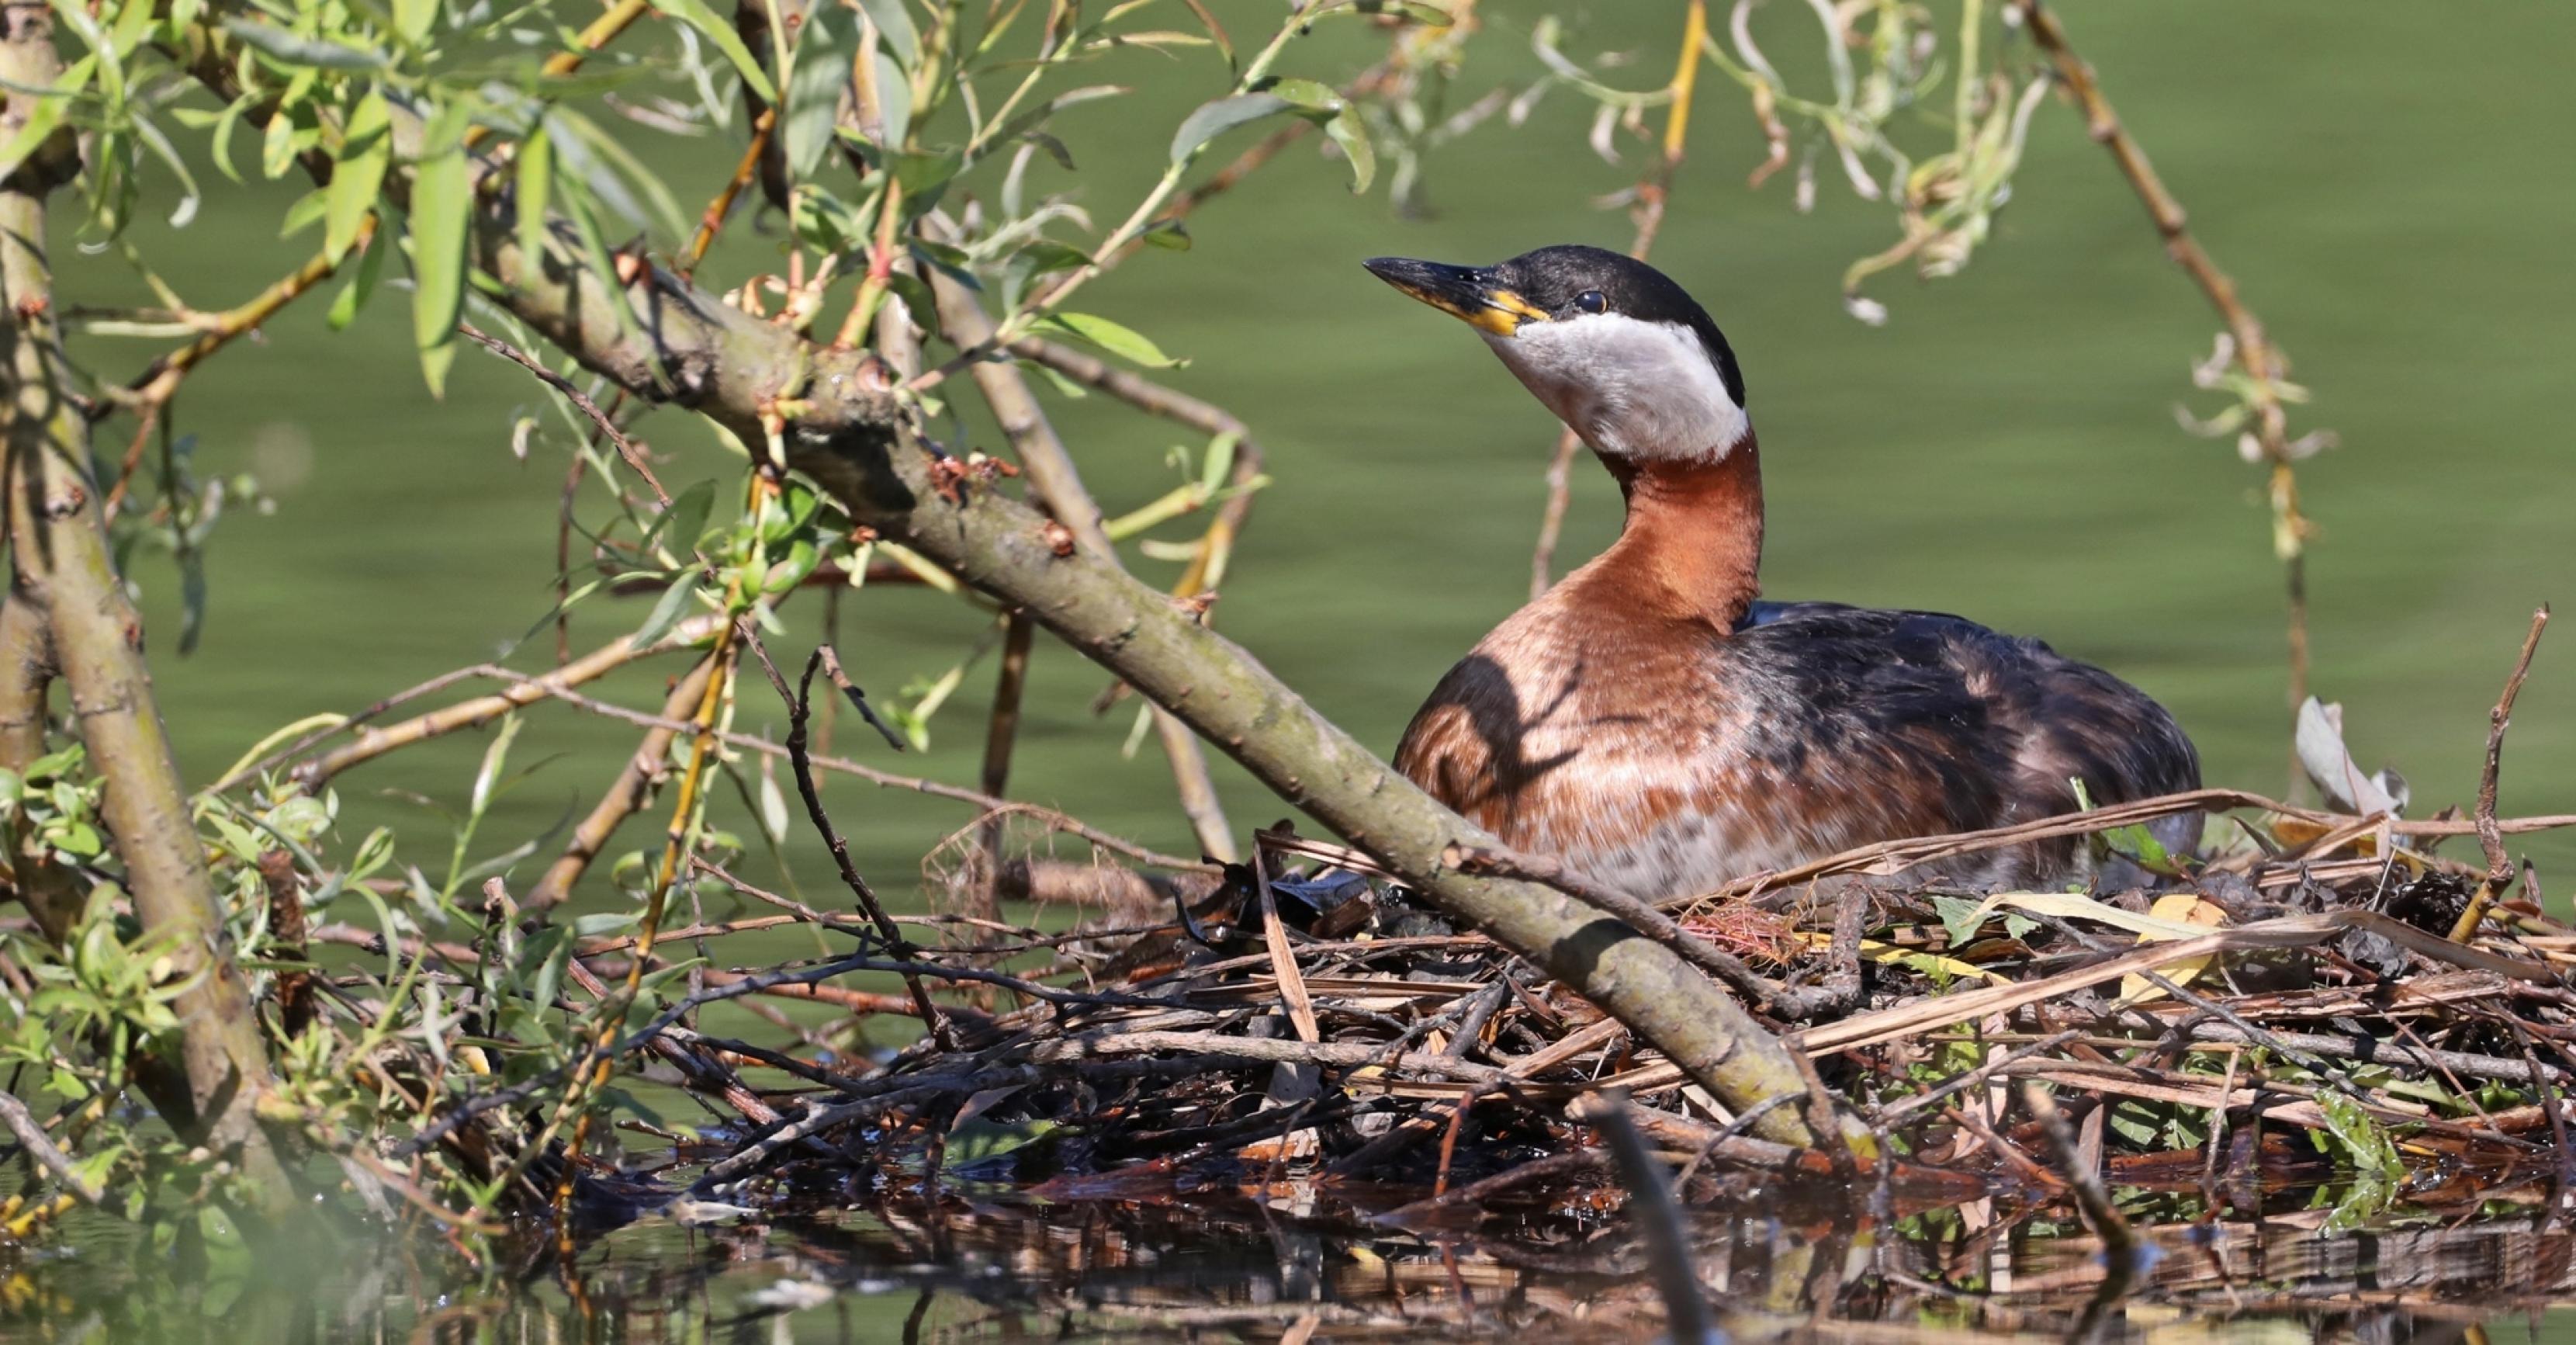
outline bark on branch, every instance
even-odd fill
[[[175,1128],[219,1149],[236,1151],[268,1211],[286,1209],[294,1197],[281,1164],[256,1120],[253,1106],[272,1081],[260,1032],[153,695],[142,651],[142,628],[111,562],[95,483],[88,477],[87,423],[64,394],[46,251],[46,198],[71,165],[56,155],[39,151],[0,185],[0,381],[5,381],[7,522],[14,573],[12,598],[42,612],[51,630],[54,658],[91,765],[106,782],[101,811],[123,863],[136,914],[149,936],[168,942],[180,975],[196,977],[177,1000],[186,1091],[177,1101],[190,1111],[167,1117]],[[0,136],[15,135],[35,100],[22,91],[52,88],[62,75],[46,6],[13,4],[0,7],[0,85],[10,90]]]
[[[647,268],[614,293],[576,265],[561,245],[539,258],[520,251],[514,223],[498,205],[478,223],[478,262],[500,282],[504,303],[532,328],[637,395],[693,407],[752,444],[764,441],[764,416],[785,415],[787,460],[830,490],[856,516],[1001,600],[1024,607],[1067,643],[1118,674],[1229,754],[1282,796],[1398,873],[1449,913],[1477,925],[1618,1017],[1728,1105],[1741,1109],[1805,1089],[1792,1055],[1723,989],[1635,930],[1542,883],[1459,874],[1440,863],[1446,847],[1492,848],[1496,841],[1429,797],[1308,706],[1250,656],[1129,575],[1080,552],[1059,554],[1041,513],[989,489],[944,496],[932,476],[933,449],[918,440],[901,409],[864,371],[864,352],[821,348],[715,301],[663,269]],[[1752,1128],[1775,1143],[1810,1143],[1808,1126],[1793,1108],[1768,1108]]]

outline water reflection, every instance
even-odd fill
[[[941,1199],[704,1229],[644,1222],[594,1242],[570,1276],[550,1254],[461,1276],[452,1255],[429,1247],[240,1261],[153,1252],[17,1255],[0,1286],[0,1338],[57,1341],[745,1342],[1070,1340],[1421,1341],[1545,1333],[1552,1343],[1654,1339],[1664,1319],[1635,1243],[1605,1194],[1574,1192],[1450,1232],[1394,1232],[1369,1217],[1416,1194],[1291,1187],[1223,1189],[1051,1204],[1015,1192],[947,1193]],[[2208,1338],[2396,1343],[2478,1338],[2482,1319],[2531,1316],[2569,1299],[2576,1238],[2539,1208],[2492,1201],[2478,1217],[2417,1215],[2338,1233],[2332,1192],[2277,1196],[2259,1218],[2243,1209],[2142,1234],[2150,1246],[2132,1296],[2102,1317],[2097,1340],[2171,1343]],[[1917,1212],[1878,1226],[1781,1191],[1749,1190],[1692,1223],[1695,1259],[1734,1339],[1876,1340],[1941,1335],[2066,1339],[2105,1276],[2099,1242],[2074,1225],[1997,1215],[1990,1200]]]

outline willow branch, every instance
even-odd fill
[[[2257,315],[2244,303],[2233,279],[2220,268],[2189,230],[2187,213],[2160,179],[2144,151],[2122,124],[2088,63],[2075,52],[2054,13],[2037,0],[2015,0],[2024,24],[2085,116],[2090,135],[2110,152],[2165,244],[2168,255],[2189,275],[2224,322],[2233,340],[2235,359],[2247,378],[2247,398],[2255,414],[2254,437],[2270,469],[2269,492],[2274,518],[2274,547],[2285,566],[2290,664],[2288,703],[2294,714],[2307,695],[2308,665],[2304,548],[2308,526],[2299,509],[2294,463],[2282,393],[2288,362]]]
[[[1070,531],[1079,550],[1111,568],[1121,566],[1115,548],[1102,523],[1099,508],[1082,482],[1071,455],[1052,426],[1020,370],[1007,360],[985,359],[971,365],[971,375],[1017,455],[1031,487],[1049,512]],[[1203,853],[1226,862],[1237,857],[1232,835],[1197,737],[1168,711],[1154,711],[1155,727],[1171,769],[1182,808]],[[964,352],[992,344],[998,334],[969,290],[953,278],[934,270],[929,277],[944,334]]]
[[[58,674],[50,630],[42,610],[31,596],[13,591],[0,601],[0,767],[23,778],[29,765],[47,753],[48,693]],[[8,824],[15,891],[50,943],[60,946],[78,919],[83,899],[74,873],[54,860],[44,846],[23,844],[24,818],[19,815]]]
[[[51,278],[46,246],[47,198],[67,160],[39,151],[0,184],[0,378],[6,381],[6,496],[16,595],[43,610],[90,765],[108,782],[100,810],[115,843],[137,916],[148,935],[167,944],[178,982],[179,1054],[193,1115],[171,1121],[242,1162],[260,1208],[273,1214],[290,1208],[295,1197],[284,1165],[255,1118],[255,1103],[273,1085],[261,1035],[142,656],[142,627],[113,564],[89,463],[86,421],[64,393],[66,370],[50,315]],[[0,7],[0,81],[13,90],[51,89],[61,75],[50,12],[39,4]],[[16,135],[37,100],[13,95],[0,119],[0,135]]]
[[[641,647],[629,635],[613,641],[536,679],[516,683],[501,692],[453,705],[383,728],[361,728],[354,741],[298,768],[296,774],[309,788],[316,788],[346,770],[407,746],[466,728],[479,727],[546,697],[549,693],[594,681],[640,658],[673,649],[695,646],[717,632],[723,622],[720,615],[709,613],[687,619],[666,636]],[[498,668],[476,667],[463,673],[499,673]],[[440,680],[453,680],[455,673]]]
[[[1003,602],[1026,607],[1040,623],[1219,745],[1273,790],[1370,854],[1455,917],[1474,923],[1618,1017],[1727,1105],[1741,1111],[1805,1087],[1788,1047],[1753,1021],[1732,997],[1672,952],[1542,884],[1455,874],[1439,862],[1446,846],[1491,847],[1494,839],[1429,797],[1308,706],[1254,660],[1122,570],[1081,553],[1059,555],[1041,514],[986,489],[943,495],[902,408],[868,376],[863,352],[823,348],[719,302],[671,272],[648,265],[609,281],[582,267],[568,226],[550,221],[540,253],[528,253],[504,200],[486,197],[474,229],[475,264],[495,282],[498,301],[540,335],[639,398],[690,406],[749,442],[765,442],[783,407],[793,407],[783,438],[790,465],[821,483],[858,519]],[[1807,1123],[1790,1107],[1761,1112],[1754,1132],[1778,1144],[1809,1143]]]

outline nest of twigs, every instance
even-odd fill
[[[2548,1102],[2576,1071],[2576,998],[2562,984],[2576,932],[2542,914],[2528,878],[2440,856],[2441,841],[2476,824],[2347,818],[2206,790],[1993,832],[1873,847],[1668,908],[1686,930],[1743,964],[1754,1004],[1815,1067],[1808,1093],[1763,1103],[1856,1115],[1878,1141],[1876,1158],[1772,1144],[1626,1029],[1478,932],[1450,927],[1354,854],[1279,829],[1259,834],[1256,862],[1177,876],[1018,860],[949,874],[963,906],[1031,895],[1101,903],[1065,934],[896,952],[870,943],[832,968],[902,970],[944,992],[933,1032],[873,1065],[816,1061],[697,1038],[771,1106],[771,1119],[689,1149],[695,1199],[768,1211],[1004,1181],[1055,1199],[1138,1200],[1208,1189],[1319,1193],[1383,1223],[1454,1226],[1496,1216],[1589,1219],[1616,1203],[1620,1174],[1601,1138],[1604,1099],[1624,1098],[1632,1125],[1701,1198],[1749,1179],[1801,1175],[1888,1212],[1980,1199],[2035,1206],[2073,1199],[2099,1227],[2118,1221],[2100,1183],[2185,1194],[2206,1217],[2261,1205],[2282,1187],[2328,1185],[2354,1218],[2397,1202],[2436,1203],[2559,1169],[2564,1120]],[[2120,850],[2141,820],[2187,809],[2222,815],[2235,841],[2135,892],[1973,894],[1909,886],[1904,870],[1926,858],[2075,831]],[[1003,928],[952,916],[949,929]]]

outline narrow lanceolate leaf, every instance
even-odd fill
[[[631,640],[631,646],[637,648],[647,647],[661,638],[677,625],[687,609],[698,579],[694,572],[684,572],[664,593]]]
[[[393,0],[392,11],[397,32],[408,42],[416,46],[425,41],[432,28],[439,9],[439,0]]]
[[[425,376],[434,394],[441,393],[446,372],[454,356],[455,328],[460,318],[466,284],[467,244],[472,197],[467,159],[461,142],[462,118],[443,113],[434,122],[426,143],[441,146],[416,167],[408,230],[416,288],[414,299],[415,335],[422,357]],[[445,135],[436,128],[443,122],[453,126]]]
[[[1148,367],[1172,367],[1182,362],[1168,356],[1150,339],[1120,323],[1091,314],[1067,312],[1051,315],[1038,325],[1079,339],[1120,357]]]
[[[799,180],[812,176],[835,139],[834,127],[843,94],[849,86],[857,35],[855,19],[836,8],[817,8],[800,30],[791,58],[782,129],[789,171]]]
[[[1207,29],[1211,38],[1230,66],[1237,66],[1238,62],[1229,34],[1208,8],[1204,0],[1184,0],[1185,4]]]
[[[520,147],[515,166],[515,207],[517,214],[517,235],[520,251],[532,264],[543,257],[547,214],[551,206],[554,154],[550,133],[541,121]]]
[[[379,285],[384,267],[384,259],[393,249],[394,228],[388,214],[379,227],[375,237],[361,253],[354,274],[335,297],[327,315],[328,326],[334,331],[347,329]]]
[[[1304,78],[1282,78],[1267,85],[1264,92],[1283,99],[1301,110],[1330,113],[1340,110],[1345,103],[1341,95],[1329,86],[1315,80]]]
[[[890,53],[880,48],[875,54],[875,82],[886,145],[890,148],[902,146],[907,141],[912,113],[912,88],[908,73],[900,67]]]
[[[1326,134],[1343,152],[1351,167],[1354,180],[1352,189],[1355,194],[1366,192],[1373,178],[1376,167],[1376,155],[1373,143],[1362,120],[1354,106],[1346,104],[1325,125]]]
[[[376,205],[392,151],[388,105],[381,89],[371,89],[350,115],[329,187],[325,220],[325,252],[335,263],[346,253]]]
[[[1185,120],[1176,132],[1170,151],[1171,160],[1176,163],[1184,162],[1207,142],[1226,131],[1284,110],[1293,105],[1287,100],[1271,93],[1250,93],[1221,98],[1202,105]]]
[[[253,48],[287,66],[343,70],[379,70],[392,64],[387,54],[326,40],[307,38],[269,24],[239,19],[226,19],[222,25],[226,31]]]
[[[911,67],[917,63],[919,54],[919,39],[914,25],[905,7],[904,0],[858,0],[859,7],[876,27],[887,47],[904,66]]]
[[[747,86],[764,100],[775,102],[776,90],[766,73],[728,21],[719,16],[704,0],[654,0],[653,8],[687,24],[715,45],[735,67]]]

